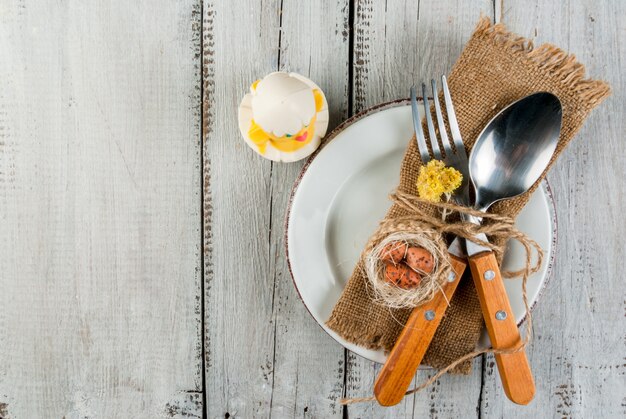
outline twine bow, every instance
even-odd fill
[[[511,354],[524,350],[532,338],[532,319],[527,294],[527,285],[528,277],[540,269],[543,258],[543,251],[538,243],[516,228],[514,219],[510,217],[491,213],[485,213],[466,207],[447,202],[435,203],[422,199],[415,195],[400,191],[396,191],[390,197],[394,203],[406,211],[407,215],[386,220],[378,227],[388,233],[395,232],[408,221],[417,221],[443,234],[452,234],[492,250],[500,261],[504,253],[507,244],[500,245],[475,238],[477,234],[484,233],[493,240],[505,243],[506,239],[514,239],[522,245],[525,251],[525,267],[516,271],[502,271],[502,277],[509,278],[522,277],[522,294],[527,320],[527,329],[523,340],[515,347],[497,349],[491,348],[472,351],[454,361],[420,385],[406,392],[404,396],[413,394],[427,387],[446,373],[460,364],[479,355],[488,353],[499,354]],[[428,207],[438,209],[450,214],[466,214],[482,218],[484,222],[479,225],[462,221],[450,222],[437,215],[430,215],[428,211],[423,210]],[[375,400],[374,396],[369,397],[341,399],[341,404],[346,405],[355,403]],[[533,248],[537,256],[534,265],[532,261]],[[496,240],[500,238],[505,240]]]
[[[517,241],[524,247],[526,254],[526,266],[518,271],[502,271],[503,278],[512,278],[528,276],[535,273],[540,269],[543,258],[543,252],[538,243],[516,228],[514,219],[508,216],[490,213],[486,213],[470,208],[447,202],[434,203],[405,192],[397,191],[390,196],[393,202],[410,213],[406,218],[423,222],[443,234],[451,234],[468,240],[481,246],[491,249],[496,255],[497,259],[501,260],[506,248],[506,244],[499,245],[492,242],[488,242],[478,239],[476,235],[483,233],[495,240],[502,238],[506,240],[513,239]],[[452,213],[465,214],[484,219],[480,225],[466,222],[450,222],[436,216],[429,215],[423,210],[424,206],[434,207]],[[532,248],[537,252],[537,262],[532,265]],[[400,217],[393,220],[400,220],[406,217]]]

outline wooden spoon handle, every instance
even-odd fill
[[[495,255],[491,252],[483,252],[469,258],[469,263],[489,336],[494,349],[504,349],[513,348],[520,344],[521,338],[516,322],[502,279]],[[526,405],[533,399],[535,392],[535,385],[528,359],[524,350],[511,354],[496,354],[495,357],[505,393],[510,400],[518,404]]]
[[[416,372],[442,318],[466,267],[466,261],[450,254],[450,260],[455,277],[445,283],[443,289],[445,296],[440,292],[429,302],[413,310],[379,374],[374,385],[374,393],[379,403],[384,406],[394,406],[402,400]]]

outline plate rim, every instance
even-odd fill
[[[318,326],[330,337],[344,349],[349,350],[319,323],[303,299],[294,277],[289,251],[289,223],[293,205],[293,200],[303,178],[309,167],[320,152],[327,145],[349,126],[361,119],[381,111],[396,107],[410,105],[410,98],[402,98],[381,103],[361,111],[342,122],[323,138],[320,145],[307,159],[292,186],[283,223],[283,242],[286,260],[292,282],[301,303]],[[548,263],[544,280],[535,300],[530,306],[530,312],[532,313],[552,278],[554,271],[554,267],[558,246],[558,223],[555,198],[546,176],[539,184],[545,188],[553,229],[553,236],[551,241],[552,251]],[[522,319],[516,324],[519,328],[527,319],[529,313],[525,313]],[[351,352],[365,359],[376,362],[356,352]],[[423,96],[417,96],[417,102],[423,101]],[[421,364],[420,368],[425,367]]]

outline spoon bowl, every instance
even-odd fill
[[[546,169],[553,155],[557,145],[562,121],[562,107],[558,97],[547,92],[539,92],[518,100],[505,108],[487,124],[486,128],[479,134],[469,159],[469,173],[476,192],[475,208],[485,212],[494,202],[523,194],[538,180]]]

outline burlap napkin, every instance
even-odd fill
[[[520,98],[538,91],[552,92],[562,101],[563,117],[561,135],[552,163],[577,132],[590,111],[610,94],[609,86],[605,82],[584,79],[584,68],[574,57],[552,45],[543,45],[534,49],[531,41],[508,32],[502,24],[492,25],[488,18],[482,18],[448,78],[460,128],[466,147],[470,150],[477,136],[490,119],[503,107]],[[410,310],[393,310],[372,302],[361,260],[357,265],[327,324],[330,328],[349,341],[373,349],[391,349],[409,314]],[[442,368],[475,349],[483,324],[481,309],[471,278],[463,278],[422,363],[437,368]],[[399,190],[414,194],[420,160],[415,141],[410,141],[402,163]],[[530,195],[538,186],[538,181],[528,193],[515,199],[500,202],[492,207],[493,212],[515,217],[527,202]],[[398,205],[393,205],[385,218],[407,215]],[[458,366],[454,372],[467,373],[471,372],[471,362]]]

